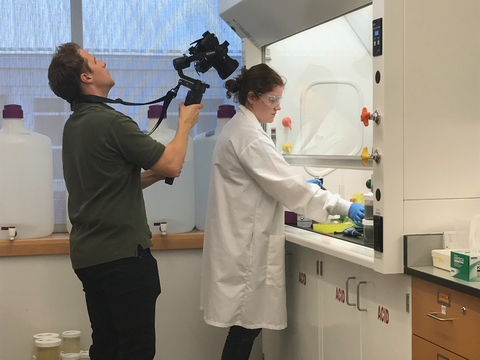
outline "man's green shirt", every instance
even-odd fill
[[[102,103],[73,103],[73,113],[65,124],[63,135],[63,148],[62,152],[64,175],[69,198],[68,211],[72,226],[70,237],[70,251],[73,268],[78,269],[124,258],[136,256],[138,245],[146,248],[151,246],[151,233],[148,227],[141,184],[141,169],[150,169],[162,156],[165,146],[141,131],[136,122],[127,116]]]

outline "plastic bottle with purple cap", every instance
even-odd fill
[[[164,181],[160,181],[148,187],[143,190],[148,223],[152,234],[158,234],[162,233],[160,227],[165,226],[166,233],[178,233],[189,232],[194,228],[195,224],[194,191],[194,161],[193,139],[189,137],[187,148],[187,152],[180,176],[175,179],[172,185],[167,185]],[[175,137],[176,131],[168,127],[166,119],[164,119],[157,129],[153,133],[151,137],[165,145],[169,144]],[[151,105],[148,111],[147,132],[151,130],[157,122],[160,116],[162,109],[162,105]]]
[[[0,239],[32,238],[49,236],[53,232],[54,226],[53,164],[52,143],[50,137],[25,129],[22,106],[14,104],[4,105],[2,126],[0,131]]]
[[[200,230],[205,230],[205,226],[210,176],[214,148],[219,135],[227,122],[234,116],[236,112],[233,105],[220,105],[217,114],[217,123],[215,128],[204,133],[199,134],[193,139],[194,145],[194,157],[195,179],[195,226]]]

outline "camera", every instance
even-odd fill
[[[228,56],[228,47],[229,43],[226,41],[222,44],[220,44],[215,34],[206,31],[201,38],[191,43],[192,46],[189,49],[190,56],[184,55],[173,60],[173,66],[180,76],[179,85],[187,86],[190,90],[185,101],[185,105],[200,103],[204,92],[210,86],[202,81],[193,79],[183,74],[183,70],[189,67],[192,62],[195,62],[195,70],[199,73],[205,73],[212,67],[214,67],[222,80],[230,76],[237,68],[239,64],[236,60]]]
[[[198,53],[205,53],[205,57],[195,62],[195,70],[199,73],[205,73],[213,66],[218,73],[221,79],[223,80],[229,77],[237,68],[239,64],[238,62],[227,55],[229,43],[226,41],[220,45],[217,37],[208,31],[203,34],[201,39],[194,41],[195,46],[189,47],[189,53],[194,56]]]

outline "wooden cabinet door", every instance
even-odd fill
[[[412,278],[412,333],[435,344],[439,344],[450,351],[468,359],[478,359],[480,352],[480,343],[477,336],[480,332],[480,299],[439,285],[416,278]]]
[[[466,360],[466,359],[455,354],[438,346],[415,335],[412,335],[412,360]]]

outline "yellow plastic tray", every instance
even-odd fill
[[[349,222],[345,222],[343,223],[319,223],[313,224],[313,230],[318,232],[325,233],[333,233],[336,231],[341,231],[347,228],[354,226],[354,223]]]

